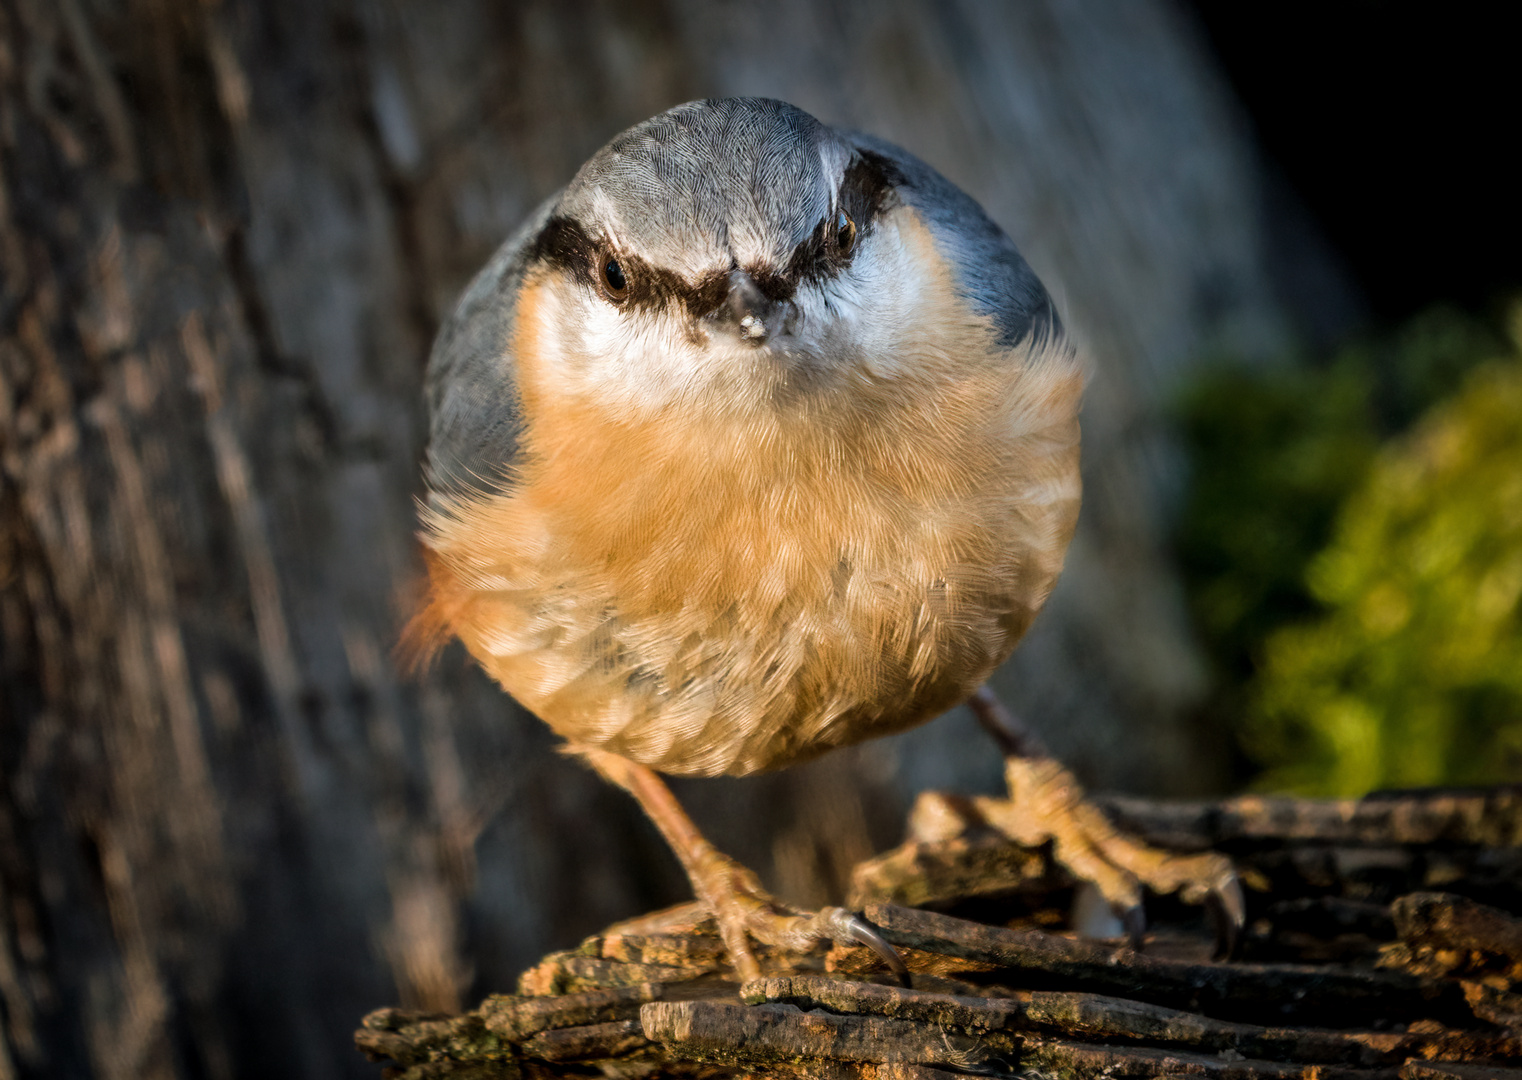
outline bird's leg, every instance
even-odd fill
[[[602,776],[631,794],[663,835],[685,869],[699,901],[713,914],[722,940],[742,983],[761,978],[761,970],[750,945],[750,939],[801,953],[826,940],[863,944],[877,952],[906,986],[908,973],[900,955],[860,917],[839,907],[826,907],[814,914],[803,913],[768,896],[753,873],[716,849],[699,831],[664,782],[652,770],[618,755],[586,747],[575,750]]]
[[[1075,777],[1048,753],[1033,732],[1021,725],[986,686],[969,698],[969,707],[1004,750],[1009,799],[974,799],[978,814],[997,830],[1021,844],[1033,846],[1052,840],[1054,857],[1080,879],[1092,883],[1123,922],[1134,946],[1139,944],[1145,924],[1141,904],[1143,885],[1163,894],[1178,892],[1187,902],[1207,904],[1215,924],[1218,956],[1231,955],[1244,924],[1244,903],[1240,885],[1230,860],[1216,852],[1189,854],[1162,850],[1122,835],[1099,809],[1087,801]]]

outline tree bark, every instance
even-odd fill
[[[631,803],[552,751],[553,739],[455,653],[418,680],[400,678],[388,657],[421,573],[412,536],[423,425],[419,384],[430,336],[462,285],[520,218],[614,132],[675,102],[708,94],[767,93],[904,143],[983,200],[1051,286],[1096,370],[1086,418],[1088,505],[1065,585],[1007,675],[1010,696],[1089,782],[1138,790],[1219,782],[1219,754],[1183,720],[1201,679],[1163,546],[1168,497],[1177,480],[1161,406],[1182,369],[1209,349],[1268,355],[1291,337],[1295,315],[1276,299],[1272,267],[1319,268],[1312,254],[1280,260],[1253,153],[1191,26],[1168,4],[749,4],[662,0],[584,5],[408,0],[0,0],[0,619],[4,688],[0,737],[0,1077],[362,1076],[345,1045],[352,1018],[384,999],[423,1009],[459,1009],[467,993],[504,985],[529,959],[625,914],[681,897],[681,877]],[[843,889],[850,867],[884,843],[915,786],[996,787],[1000,762],[961,718],[779,778],[683,786],[701,823],[793,899],[814,904]]]
[[[868,901],[863,914],[903,952],[913,986],[901,988],[867,948],[834,946],[827,957],[768,950],[766,977],[737,985],[709,921],[681,908],[613,927],[525,972],[516,995],[495,995],[463,1016],[421,1015],[386,1008],[366,1017],[355,1044],[373,1060],[390,1062],[395,1080],[484,1075],[542,1078],[582,1075],[851,1077],[866,1080],[975,1074],[1099,1078],[1190,1076],[1235,1080],[1409,1080],[1428,1077],[1522,1078],[1522,1032],[1516,1013],[1522,919],[1473,898],[1480,893],[1513,910],[1522,899],[1522,877],[1494,870],[1516,862],[1517,792],[1500,791],[1467,800],[1514,839],[1472,840],[1462,853],[1451,838],[1406,836],[1407,866],[1348,864],[1309,880],[1275,872],[1279,861],[1312,862],[1328,845],[1378,855],[1390,837],[1381,816],[1431,822],[1453,811],[1453,798],[1420,793],[1359,803],[1279,802],[1279,828],[1259,816],[1249,835],[1227,828],[1212,843],[1233,853],[1246,883],[1249,928],[1235,962],[1206,961],[1211,936],[1192,911],[1156,904],[1146,952],[1107,942],[1077,940],[1063,930],[1073,885],[1049,850],[981,837],[1009,850],[995,860],[954,838],[916,841],[858,868],[858,883],[882,882],[887,865],[963,882],[959,894],[902,878],[895,889],[939,894],[933,912]],[[1303,919],[1309,904],[1363,909],[1362,925]],[[1256,815],[1240,801],[1192,806],[1200,818],[1243,821]],[[1436,871],[1454,892],[1410,891]],[[1002,868],[1033,861],[1046,870],[1011,880]]]

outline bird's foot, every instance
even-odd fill
[[[640,804],[682,863],[700,903],[715,917],[721,939],[743,984],[761,978],[761,970],[750,944],[751,940],[803,953],[823,942],[852,942],[868,946],[884,960],[903,984],[908,985],[908,971],[898,952],[860,917],[840,908],[827,907],[811,915],[781,903],[766,893],[753,873],[716,849],[699,831],[666,786],[648,767],[602,750],[582,747],[575,749],[600,775],[628,791]]]
[[[908,970],[898,952],[861,917],[841,907],[825,907],[812,914],[781,903],[764,891],[754,873],[710,846],[687,867],[698,898],[715,919],[721,939],[742,983],[761,978],[762,972],[751,946],[752,941],[794,952],[806,952],[823,942],[860,944],[871,948],[889,967],[902,984],[908,986]]]
[[[1012,722],[1000,703],[984,688],[969,702],[978,716],[1004,746],[1008,799],[979,797],[971,801],[979,819],[1021,845],[1038,846],[1051,840],[1054,858],[1079,879],[1093,884],[1121,922],[1133,947],[1140,947],[1145,924],[1142,902],[1143,887],[1160,894],[1178,893],[1185,902],[1206,904],[1215,927],[1217,956],[1230,956],[1234,951],[1246,919],[1242,889],[1230,860],[1217,852],[1185,853],[1165,850],[1121,834],[1101,811],[1086,799],[1081,786],[1067,769],[1033,745],[1030,736],[1011,731]]]

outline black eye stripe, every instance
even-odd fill
[[[653,266],[632,253],[620,252],[615,256],[605,243],[591,237],[574,219],[558,216],[550,220],[535,240],[531,252],[531,261],[554,267],[607,296],[608,287],[620,288],[610,280],[601,280],[609,264],[616,264],[624,282],[616,301],[620,308],[658,309],[676,307],[684,308],[695,317],[700,317],[716,309],[724,299],[728,288],[725,274],[715,274],[695,287],[675,273]]]
[[[856,223],[859,228],[866,226],[897,203],[897,188],[903,181],[902,174],[891,160],[870,151],[858,151],[842,180],[839,201],[840,206]]]
[[[561,215],[550,219],[534,241],[530,254],[533,262],[554,267],[606,296],[609,286],[620,289],[610,278],[604,279],[609,261],[615,263],[625,282],[615,299],[620,308],[683,309],[693,318],[701,318],[718,308],[728,292],[727,273],[715,273],[695,286],[673,272],[652,265],[627,251],[614,254],[603,239],[591,236],[577,221]],[[896,186],[902,178],[892,161],[869,151],[859,151],[848,167],[840,185],[836,210],[844,212],[855,226],[851,244],[843,251],[836,241],[836,211],[832,210],[795,250],[787,266],[779,274],[760,267],[748,268],[762,294],[776,301],[791,299],[802,282],[835,278],[851,261],[872,231],[875,220],[898,203]]]
[[[883,213],[899,203],[896,188],[902,178],[898,169],[890,160],[870,151],[858,151],[842,177],[836,209],[819,222],[811,236],[797,247],[789,264],[787,275],[794,282],[825,280],[838,275],[850,262]],[[837,242],[836,214],[844,212],[854,226],[850,245],[843,251]]]

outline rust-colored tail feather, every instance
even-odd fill
[[[423,556],[427,569],[420,605],[405,626],[393,650],[393,658],[400,671],[407,677],[416,677],[424,672],[453,636],[467,602],[465,591],[448,587],[455,577],[446,564],[435,552],[424,547]]]

